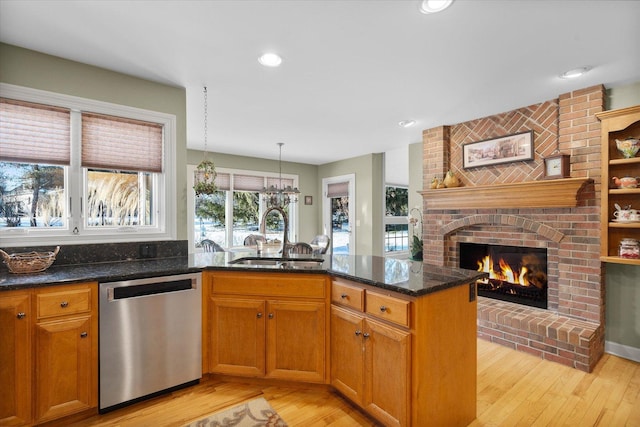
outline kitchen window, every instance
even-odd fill
[[[119,105],[3,84],[0,106],[0,237],[10,245],[17,245],[148,240],[175,238],[175,196],[170,190],[175,165],[166,160],[175,156],[175,116]]]
[[[193,216],[189,225],[190,247],[200,251],[200,242],[205,239],[213,241],[223,247],[243,246],[244,240],[249,234],[261,234],[260,225],[266,207],[260,193],[264,187],[268,187],[273,184],[280,186],[279,174],[264,172],[216,168],[217,173],[215,182],[218,189],[214,194],[195,196],[195,191],[189,191],[188,210]],[[267,239],[283,239],[283,222],[281,216],[276,212],[272,212],[267,216],[265,232]],[[286,209],[289,216],[289,240],[295,241],[297,226],[297,210],[293,204]],[[298,176],[282,174],[282,186],[298,187]],[[196,166],[188,165],[187,169],[189,188],[193,187],[193,173]]]

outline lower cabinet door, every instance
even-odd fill
[[[267,369],[266,376],[272,378],[321,383],[325,380],[325,319],[325,302],[279,301],[270,300],[267,304]]]
[[[411,349],[411,336],[409,332],[372,320],[366,319],[363,333],[365,349],[365,369],[366,375],[364,397],[364,408],[387,426],[408,426],[411,394],[410,383],[411,363],[410,359]]]
[[[362,336],[363,332],[363,317],[332,305],[331,310],[331,384],[339,391],[355,403],[362,405],[364,386],[364,345]]]
[[[95,371],[93,365],[98,362],[93,358],[94,348],[97,344],[97,337],[93,337],[92,316],[87,316],[40,323],[35,324],[35,346],[38,350],[35,354],[35,419],[37,423],[51,420],[95,407],[93,388],[96,382],[92,380],[92,375]]]
[[[9,291],[0,294],[0,410],[0,426],[13,426],[28,425],[31,420],[31,404],[32,400],[31,389],[32,370],[31,323],[30,296],[29,292],[13,292]]]
[[[210,348],[210,371],[215,373],[260,377],[265,375],[265,301],[261,299],[215,298],[211,299],[209,311],[211,337]]]

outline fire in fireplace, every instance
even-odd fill
[[[545,248],[533,248],[460,242],[459,267],[467,269],[472,269],[489,273],[489,278],[478,281],[478,295],[522,304],[547,309],[547,254]]]

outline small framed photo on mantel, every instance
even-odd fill
[[[544,158],[544,179],[570,178],[570,155],[561,153],[556,151],[551,155]]]

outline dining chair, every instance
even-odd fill
[[[289,250],[289,254],[312,254],[314,250],[313,248],[310,244],[303,242],[298,242],[293,244],[292,244]]]
[[[322,254],[326,254],[327,251],[329,247],[331,239],[328,235],[318,235],[314,237],[310,243],[313,246],[318,246],[317,253]]]
[[[200,242],[201,246],[202,247],[204,252],[224,252],[224,249],[219,245],[213,241],[208,239],[205,239]]]
[[[258,241],[264,242],[268,242],[265,236],[258,234],[249,234],[244,240],[244,246],[256,246]]]

